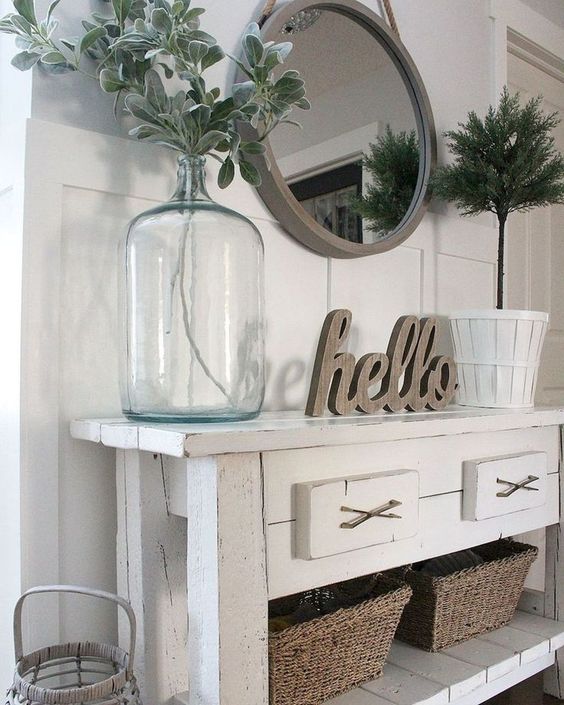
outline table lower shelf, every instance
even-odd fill
[[[518,611],[509,625],[439,653],[431,654],[398,642],[394,642],[382,677],[342,696],[329,701],[327,705],[435,705],[477,705],[545,669],[554,662],[556,649],[564,645],[564,624]]]
[[[477,705],[547,668],[554,663],[556,650],[564,645],[564,623],[517,611],[511,623],[507,626],[439,653],[431,654],[397,641],[393,645],[382,677],[327,702],[327,705]],[[189,705],[188,692],[177,695],[177,705]]]

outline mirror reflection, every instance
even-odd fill
[[[400,225],[415,198],[419,171],[420,153],[417,125],[410,97],[400,74],[386,51],[370,33],[351,18],[332,10],[307,10],[298,13],[286,23],[277,41],[292,41],[294,48],[284,69],[298,69],[305,80],[312,109],[300,115],[301,131],[290,125],[282,127],[271,135],[271,146],[279,168],[293,195],[313,218],[329,231],[348,241],[367,244],[387,239]]]

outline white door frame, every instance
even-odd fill
[[[544,70],[564,70],[564,29],[559,27],[518,0],[490,0],[489,16],[492,23],[493,47],[492,102],[495,102],[508,78],[507,63],[507,53],[526,52],[529,61],[539,63]]]

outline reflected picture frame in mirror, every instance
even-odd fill
[[[305,246],[321,255],[339,258],[354,258],[385,252],[398,246],[413,233],[425,213],[430,197],[428,186],[430,176],[436,162],[436,134],[430,102],[424,84],[412,58],[398,37],[381,17],[357,0],[325,0],[319,3],[308,0],[290,0],[261,22],[262,41],[279,41],[284,29],[298,17],[308,14],[314,17],[324,11],[337,13],[354,22],[369,34],[387,54],[401,78],[411,104],[419,145],[419,169],[413,198],[400,223],[384,237],[370,243],[361,243],[344,239],[329,231],[313,217],[296,197],[285,179],[277,162],[277,157],[270,142],[265,139],[266,155],[254,157],[253,162],[260,172],[262,183],[258,188],[259,195],[277,220],[288,233]],[[252,139],[252,128],[243,129],[242,139]],[[292,40],[291,34],[287,39]]]

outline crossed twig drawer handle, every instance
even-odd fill
[[[540,488],[528,486],[532,483],[540,479],[535,476],[529,475],[526,479],[518,483],[498,478],[497,481],[498,484],[506,484],[510,486],[507,490],[501,491],[495,494],[500,497],[508,497],[519,490],[522,489],[530,491],[538,491]]]
[[[394,513],[384,513],[391,509],[399,506],[403,503],[392,498],[388,503],[370,511],[356,509],[345,506],[341,506],[341,511],[358,513],[360,516],[357,517],[348,522],[344,522],[340,524],[340,528],[347,529],[353,529],[368,520],[375,517],[394,519],[401,519],[402,517]]]

